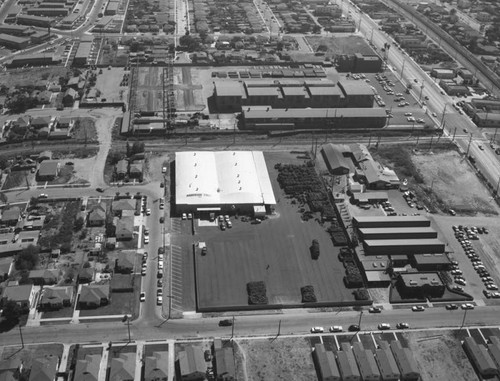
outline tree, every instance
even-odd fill
[[[145,152],[145,143],[140,141],[135,141],[132,146],[130,153],[130,155],[132,155]]]
[[[75,232],[79,231],[83,228],[84,224],[84,220],[82,216],[81,216],[77,218],[74,223],[74,230]]]
[[[4,302],[3,311],[3,317],[10,323],[17,323],[23,312],[22,308],[14,301],[10,300],[5,303]]]
[[[15,262],[15,266],[17,270],[28,270],[28,271],[33,269],[38,265],[39,261],[39,248],[33,245],[29,245],[29,246],[21,251],[17,256]]]
[[[5,107],[10,110],[11,113],[17,114],[25,112],[28,109],[35,107],[37,103],[35,99],[22,94],[17,95],[5,102]]]
[[[121,153],[117,151],[110,151],[108,155],[108,161],[110,165],[115,165],[121,160],[123,156],[122,153]]]

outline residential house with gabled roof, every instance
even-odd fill
[[[39,129],[47,127],[47,128],[50,126],[51,122],[51,117],[49,116],[38,116],[40,117],[36,117],[31,120],[31,127],[38,130]]]
[[[176,379],[181,380],[204,380],[206,377],[207,364],[204,359],[203,352],[201,347],[196,345],[189,345],[183,350],[178,352],[178,357],[176,363]]]
[[[79,97],[78,92],[71,88],[68,88],[64,94],[62,101],[63,105],[66,106],[72,106],[76,99],[77,100]]]
[[[20,117],[16,120],[11,123],[11,130],[18,135],[24,135],[28,130],[30,126],[31,119],[30,116],[26,115]]]
[[[2,304],[6,301],[14,301],[23,308],[30,308],[35,298],[36,291],[31,283],[26,285],[19,285],[9,286],[4,289],[2,296]]]
[[[50,287],[44,288],[42,296],[40,303],[40,310],[58,310],[62,308],[71,306],[71,304],[73,297],[73,292],[74,288],[71,286],[64,287]]]
[[[30,279],[34,285],[52,285],[57,283],[59,278],[59,274],[60,274],[59,270],[53,269],[42,269],[38,270],[31,270],[28,275],[28,279]]]
[[[117,223],[115,235],[117,240],[130,240],[133,238],[134,226],[134,217],[123,217],[119,219]]]
[[[40,181],[50,181],[55,179],[59,174],[60,168],[60,164],[58,161],[48,160],[44,160],[44,161],[40,163],[39,168],[37,174],[37,180]]]
[[[88,226],[92,227],[93,226],[102,226],[105,224],[106,218],[106,207],[101,204],[99,204],[92,208],[92,209],[88,214],[87,218],[87,222]]]
[[[124,159],[123,159],[119,161],[118,162],[115,167],[116,175],[118,179],[124,179],[128,172],[128,161]]]
[[[109,283],[105,285],[84,285],[81,287],[80,296],[78,302],[78,309],[93,309],[109,304],[110,298],[110,290]]]
[[[129,173],[131,178],[140,178],[143,174],[143,162],[142,160],[135,163],[130,164],[130,166]]]
[[[79,284],[88,283],[92,282],[94,278],[94,271],[93,269],[89,267],[87,268],[84,267],[80,269],[78,273],[78,282]]]
[[[113,358],[111,361],[109,381],[134,381],[135,374],[136,358],[136,353],[121,353],[119,358]]]
[[[32,361],[31,371],[30,372],[29,381],[55,381],[58,369],[59,359],[57,356],[50,355],[41,358],[37,358]]]
[[[13,226],[17,224],[19,220],[21,215],[21,211],[19,207],[15,206],[12,207],[4,208],[2,212],[1,219],[2,224],[8,225],[9,226]]]
[[[119,255],[115,262],[115,272],[125,274],[129,274],[133,272],[136,257],[136,253],[134,252],[126,252],[119,254]]]
[[[123,211],[135,211],[136,209],[136,201],[135,199],[125,198],[127,199],[123,199],[117,200],[112,202],[112,210],[115,215],[121,216],[121,215]]]
[[[168,351],[163,351],[161,352],[153,352],[152,356],[145,357],[144,374],[144,381],[168,381]]]
[[[56,128],[59,129],[72,129],[75,123],[75,121],[73,118],[69,117],[59,117],[61,118],[57,119]]]
[[[84,359],[77,361],[74,374],[73,381],[99,381],[99,372],[101,360],[101,355],[94,354],[96,355],[86,355]]]

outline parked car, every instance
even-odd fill
[[[230,319],[223,319],[225,320],[220,320],[218,324],[220,327],[227,326],[231,326],[233,325],[233,321]]]
[[[162,305],[162,296],[157,296],[157,305],[160,306]]]
[[[360,331],[360,326],[356,324],[355,324],[348,326],[348,330],[351,332],[355,332]]]
[[[341,332],[343,331],[343,327],[341,326],[331,326],[329,330],[331,332]]]
[[[369,312],[372,313],[380,313],[382,312],[382,308],[378,307],[371,307],[370,309],[369,307]]]
[[[398,323],[396,326],[397,329],[407,329],[409,328],[409,324],[404,322],[400,322],[402,323]]]
[[[311,329],[311,333],[322,333],[324,332],[324,328],[319,326],[315,327],[312,327]]]
[[[96,191],[100,193],[103,193],[104,191],[104,189],[99,187],[100,188],[96,188]]]
[[[458,306],[455,304],[448,304],[444,307],[448,310],[454,310],[458,309]]]
[[[465,303],[461,305],[461,307],[463,310],[474,309],[474,305],[470,303]]]
[[[145,302],[145,292],[141,292],[140,295],[140,300],[141,302]]]
[[[412,311],[416,312],[420,312],[425,311],[425,307],[423,306],[413,306],[412,309]]]
[[[186,213],[182,213],[182,218],[181,216],[182,220],[186,220],[187,218],[187,214]]]
[[[381,323],[378,325],[378,329],[381,330],[389,330],[391,328],[390,324],[386,323]]]

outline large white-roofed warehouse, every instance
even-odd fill
[[[206,214],[214,212],[222,212],[230,214],[239,213],[262,213],[264,209],[268,212],[276,203],[269,175],[263,153],[259,151],[223,151],[219,152],[201,151],[193,151],[189,152],[177,152],[175,158],[175,201],[177,213],[190,212],[200,214]]]

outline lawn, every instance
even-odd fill
[[[202,257],[198,251],[195,255],[197,298],[197,305],[199,310],[247,309],[248,305],[246,286],[250,281],[265,281],[270,308],[278,308],[282,305],[301,305],[301,287],[308,285],[314,286],[317,302],[329,305],[350,305],[355,300],[351,290],[346,289],[343,283],[344,269],[338,258],[339,249],[334,246],[324,227],[314,220],[302,221],[298,206],[293,204],[284,195],[276,181],[277,172],[274,168],[274,163],[290,160],[291,156],[287,154],[266,155],[267,163],[277,203],[276,208],[277,214],[257,225],[233,219],[233,228],[222,232],[216,227],[197,227],[198,239],[207,243],[208,254]],[[318,239],[321,253],[318,260],[312,260],[309,248],[313,239]]]
[[[80,118],[76,124],[73,133],[73,137],[78,140],[90,142],[96,142],[98,141],[97,137],[97,133],[94,121],[90,118]]]
[[[422,331],[418,332],[412,332],[407,334],[409,347],[418,365],[423,380],[429,381],[440,380],[469,381],[478,380],[474,370],[467,356],[461,346],[461,343],[452,332],[440,331]]]
[[[73,314],[74,310],[72,305],[71,307],[65,307],[58,310],[52,311],[44,311],[42,314],[42,319],[61,318],[68,317],[66,318],[71,318]]]
[[[306,338],[291,338],[293,339],[241,340],[235,340],[234,348],[236,367],[236,379],[241,380],[261,380],[265,381],[272,380],[277,381],[281,380],[308,381],[317,379],[317,377],[312,358],[310,345]]]
[[[28,345],[25,344],[25,346],[22,350],[20,346],[14,346],[4,347],[2,352],[1,359],[4,360],[12,358],[19,358],[22,360],[24,369],[31,369],[31,364],[34,359],[48,356],[52,355],[61,358],[63,351],[63,344],[56,344]]]
[[[326,55],[336,54],[349,54],[360,53],[366,55],[374,55],[375,53],[364,38],[360,36],[353,35],[351,36],[336,36],[332,37],[308,36],[306,38],[315,53],[320,45],[321,45],[327,48]]]

